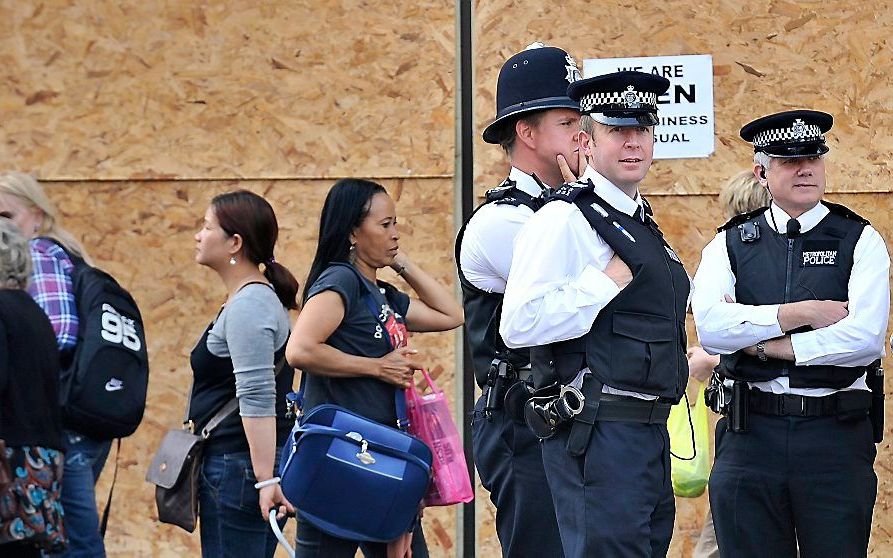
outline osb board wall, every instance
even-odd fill
[[[582,59],[692,54],[713,55],[716,150],[711,158],[665,161],[656,164],[647,180],[653,191],[680,193],[717,192],[723,180],[751,161],[752,152],[737,134],[742,125],[760,115],[793,108],[813,108],[833,113],[836,124],[828,136],[836,166],[828,181],[832,191],[887,191],[891,177],[893,138],[888,132],[893,123],[892,85],[889,76],[893,67],[889,39],[893,29],[893,15],[887,0],[873,0],[856,4],[810,0],[795,2],[780,0],[748,2],[669,0],[662,2],[589,2],[582,0],[542,3],[530,3],[513,0],[475,1],[475,59],[476,65],[475,114],[478,132],[495,116],[495,86],[499,68],[506,59],[536,39],[567,49],[582,68]],[[505,172],[500,148],[485,144],[478,136],[476,146],[476,170],[480,189],[498,184]]]
[[[117,555],[150,556],[196,555],[198,539],[154,521],[151,487],[141,480],[163,431],[179,422],[190,377],[184,367],[190,349],[200,329],[225,295],[215,275],[193,263],[193,235],[206,204],[214,194],[233,188],[231,182],[200,184],[160,182],[156,183],[92,184],[51,184],[49,192],[64,212],[69,227],[95,249],[92,255],[131,288],[146,314],[152,370],[149,405],[144,425],[125,442],[108,547]],[[448,181],[387,181],[386,186],[397,197],[403,248],[445,282],[452,281],[449,212],[442,209],[452,203]],[[271,181],[242,184],[268,197],[276,210],[283,230],[276,257],[303,279],[312,256],[318,213],[328,183],[317,181]],[[722,217],[714,196],[653,196],[657,217],[691,273],[697,268],[701,248],[713,236],[712,228]],[[892,499],[889,442],[880,445],[877,466],[879,486],[871,555],[885,556],[892,543],[886,513]],[[677,501],[677,518],[671,556],[690,556],[705,513],[706,497]],[[872,220],[887,239],[893,232],[887,216],[893,209],[893,200],[884,194],[833,196]],[[450,390],[454,361],[450,334],[416,335],[413,340],[435,368],[443,368],[441,376]],[[454,551],[452,515],[441,509],[426,513],[426,526],[433,556],[451,556]],[[487,493],[478,490],[478,557],[499,556]],[[109,479],[108,468],[98,491],[104,495]],[[691,214],[704,216],[703,222],[690,219]]]
[[[303,283],[315,250],[319,212],[331,181],[201,182],[49,183],[48,192],[63,213],[67,226],[83,241],[99,266],[105,267],[132,291],[145,317],[151,370],[148,403],[144,420],[135,435],[124,440],[107,542],[110,556],[178,557],[199,555],[198,536],[156,522],[152,486],[142,480],[153,454],[165,431],[180,424],[190,381],[188,355],[201,332],[226,297],[225,289],[216,274],[194,263],[194,235],[210,200],[215,194],[242,186],[263,195],[272,203],[279,220],[281,233],[275,256]],[[451,193],[451,180],[384,180],[384,185],[398,201],[402,250],[445,285],[453,285]],[[453,394],[454,368],[454,333],[414,334],[412,341],[447,392]],[[455,520],[451,509],[437,508],[425,513],[425,526],[433,557],[453,556]],[[107,465],[97,497],[104,502],[113,466]],[[405,283],[388,270],[381,276],[405,287]]]
[[[0,160],[16,160],[19,167],[39,171],[41,176],[86,179],[151,177],[248,178],[347,176],[351,175],[398,176],[444,175],[451,172],[454,104],[454,41],[453,4],[444,0],[381,3],[366,0],[269,2],[246,0],[215,2],[64,1],[24,2],[0,0],[0,104],[3,114]]]

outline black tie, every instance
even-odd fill
[[[787,222],[786,233],[788,238],[790,239],[798,237],[800,234],[800,224],[798,220],[792,218]]]

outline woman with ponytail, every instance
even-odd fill
[[[277,373],[277,363],[283,359],[289,332],[288,309],[297,309],[298,283],[290,272],[275,260],[274,248],[278,235],[278,225],[273,209],[265,199],[251,192],[241,190],[215,196],[206,212],[201,230],[196,235],[196,262],[217,272],[227,291],[226,302],[191,353],[193,377],[189,417],[198,433],[227,402],[238,399],[238,413],[233,413],[215,428],[205,445],[199,494],[199,509],[202,555],[206,557],[232,556],[240,558],[273,557],[277,541],[265,519],[269,509],[276,508],[281,518],[294,507],[283,496],[276,475],[276,458],[292,426],[285,416],[284,396],[292,389],[294,370],[287,366]]]

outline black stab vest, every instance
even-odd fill
[[[485,386],[490,366],[494,358],[501,358],[511,363],[516,370],[527,365],[530,358],[528,349],[510,349],[506,346],[499,333],[500,318],[504,295],[501,293],[487,292],[473,285],[465,276],[461,268],[460,252],[466,226],[481,207],[491,203],[500,205],[525,206],[536,212],[542,204],[541,200],[517,188],[514,181],[507,179],[498,187],[487,192],[485,202],[481,204],[463,225],[458,234],[455,246],[455,259],[462,291],[465,316],[465,337],[471,353],[476,381],[481,388]],[[510,251],[513,246],[507,246],[503,248]]]
[[[580,338],[551,344],[544,348],[551,358],[552,370],[542,370],[541,347],[532,351],[536,378],[541,383],[546,383],[546,377],[551,371],[562,384],[571,381],[581,369],[587,366],[599,381],[614,388],[654,395],[678,401],[684,392],[688,376],[686,352],[685,312],[690,288],[689,278],[679,258],[666,241],[651,216],[647,204],[645,222],[617,210],[594,193],[592,184],[578,182],[558,189],[550,199],[575,203],[595,231],[631,269],[634,278],[614,299],[599,312],[589,332]],[[607,216],[592,207],[594,202]]]
[[[767,220],[769,213],[765,208],[735,218],[718,229],[726,231],[725,238],[731,269],[736,278],[735,294],[737,303],[752,305],[782,304],[807,300],[848,300],[848,287],[856,244],[868,222],[843,206],[823,202],[831,211],[814,228],[792,239],[775,232]],[[767,381],[782,376],[789,376],[790,387],[805,388],[827,387],[839,389],[850,385],[865,372],[865,367],[815,366],[796,366],[793,362],[770,358],[765,362],[739,351],[721,357],[722,371],[730,378],[749,381]],[[743,241],[742,229],[755,226],[760,230],[759,239]],[[807,326],[787,333],[796,333],[812,329]],[[783,230],[787,223],[777,223]]]

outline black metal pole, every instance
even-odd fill
[[[458,142],[460,150],[458,163],[461,183],[461,207],[463,223],[469,218],[474,208],[474,193],[473,180],[474,176],[473,155],[474,120],[473,110],[472,5],[471,0],[458,0],[459,32],[459,85],[460,121]],[[475,472],[472,458],[473,454],[471,424],[468,411],[474,408],[475,381],[471,356],[467,343],[463,343],[462,367],[463,429],[464,450],[470,477],[475,479]],[[462,547],[460,556],[464,558],[474,558],[476,554],[475,501],[463,505],[462,524]]]

